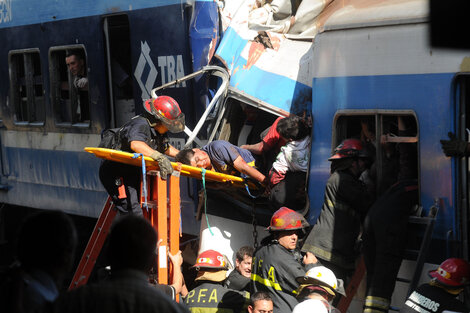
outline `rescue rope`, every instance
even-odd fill
[[[142,165],[143,183],[144,203],[144,205],[142,205],[146,208],[147,212],[149,211],[148,207],[147,198],[147,193],[146,174],[146,168],[144,155],[141,153],[134,153],[133,157],[131,158],[137,159],[135,158],[141,157],[142,161]]]
[[[245,188],[249,196],[253,199],[256,199],[260,196],[253,196],[250,192],[249,187],[247,183],[245,183]]]
[[[201,175],[203,187],[204,193],[204,210],[206,221],[209,231],[212,236],[214,236],[214,234],[211,229],[208,219],[207,214],[207,195],[205,181],[205,177],[206,169],[202,168],[201,169]]]

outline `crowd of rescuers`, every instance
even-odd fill
[[[281,208],[273,214],[269,228],[270,234],[254,254],[251,271],[250,291],[229,289],[227,282],[230,263],[226,256],[215,250],[202,251],[198,256],[193,267],[197,272],[194,287],[187,293],[180,290],[181,302],[176,302],[162,287],[149,282],[149,275],[157,257],[158,246],[156,230],[145,218],[133,215],[120,216],[112,225],[107,250],[111,266],[111,275],[106,279],[66,291],[64,279],[70,275],[77,242],[77,234],[72,219],[62,212],[54,211],[44,211],[26,218],[18,237],[17,262],[0,278],[0,304],[3,312],[40,312],[44,313],[75,312],[105,312],[124,313],[155,312],[230,313],[247,312],[251,313],[292,312],[296,313],[313,312],[325,313],[338,312],[332,303],[340,294],[344,295],[344,289],[334,273],[308,252],[303,256],[298,252],[297,239],[308,225],[302,215],[287,208]],[[403,304],[402,312],[468,312],[463,303],[456,298],[470,282],[470,265],[464,259],[452,258],[444,261],[436,270],[429,271],[431,281],[418,287]],[[242,275],[250,271],[240,264],[233,271],[239,271]],[[247,261],[251,249],[242,248],[243,260]]]

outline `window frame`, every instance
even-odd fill
[[[57,127],[74,128],[91,128],[91,117],[86,121],[74,120],[72,116],[71,121],[61,121],[57,109],[60,104],[61,97],[60,92],[61,91],[60,86],[61,82],[60,77],[59,68],[55,59],[54,53],[61,51],[74,50],[79,49],[83,51],[83,55],[85,59],[85,70],[87,73],[87,77],[89,77],[88,62],[87,52],[83,44],[75,44],[73,45],[51,46],[48,51],[48,52],[50,87],[50,99],[52,108],[54,123]],[[79,96],[79,93],[75,91],[72,85],[72,77],[66,65],[65,66],[67,71],[69,94],[69,98],[75,98],[76,100]],[[88,115],[91,115],[90,104],[91,104],[90,93],[88,89],[87,93],[88,99]],[[73,101],[70,99],[71,112],[77,108],[77,100]],[[55,87],[59,85],[58,89]]]
[[[340,110],[336,112],[332,124],[331,151],[333,152],[336,147],[340,144],[341,140],[338,139],[338,122],[342,117],[365,116],[371,116],[375,117],[375,134],[382,134],[379,136],[376,135],[375,142],[375,146],[379,147],[381,143],[381,136],[383,136],[383,116],[411,116],[414,118],[416,125],[416,136],[407,137],[403,136],[384,137],[388,142],[397,143],[416,143],[417,172],[419,189],[421,185],[420,180],[420,152],[419,145],[420,141],[419,124],[419,120],[414,110],[388,110],[366,109],[364,110]],[[381,149],[376,149],[376,154],[375,156],[379,163],[377,165],[377,187],[383,180],[382,166],[383,154]]]
[[[44,73],[41,61],[41,54],[39,48],[28,48],[24,49],[9,50],[8,54],[9,77],[10,89],[10,98],[14,108],[13,119],[14,124],[18,126],[25,126],[40,127],[44,126],[47,118],[45,101],[46,99],[44,83]],[[22,102],[21,96],[17,97],[18,85],[18,79],[16,67],[15,63],[15,70],[13,64],[14,63],[13,58],[16,55],[21,55],[23,64],[26,93],[26,105],[27,109],[26,116],[26,120],[18,120],[17,108],[21,110]],[[42,98],[42,115],[41,120],[32,121],[32,116],[41,110],[37,109],[38,98]],[[35,75],[34,70],[35,67],[33,57],[27,57],[27,55],[37,54],[39,63],[40,75]],[[41,96],[36,96],[35,87],[36,80],[39,80],[41,91]]]

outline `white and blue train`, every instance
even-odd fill
[[[278,116],[301,114],[312,119],[313,129],[308,177],[309,221],[313,224],[320,213],[325,184],[329,176],[329,156],[340,140],[361,134],[361,122],[366,121],[379,147],[382,136],[392,143],[407,141],[416,144],[420,200],[425,215],[433,204],[439,205],[429,262],[434,263],[451,256],[468,257],[469,196],[467,160],[450,159],[442,153],[439,140],[446,138],[449,130],[467,140],[470,121],[467,117],[470,63],[470,51],[433,48],[429,43],[429,3],[424,0],[347,0],[302,0],[299,6],[281,18],[273,18],[273,12],[263,15],[259,1],[163,1],[43,1],[40,6],[27,0],[0,0],[0,111],[1,177],[0,203],[43,209],[60,209],[73,214],[98,217],[106,195],[98,179],[97,170],[100,161],[82,151],[84,146],[97,146],[101,131],[107,127],[120,125],[133,115],[142,112],[140,104],[153,88],[189,74],[210,62],[225,66],[230,76],[229,86],[213,121],[217,129],[216,136],[238,145],[257,142],[260,134]],[[252,206],[236,199],[219,198],[216,194],[206,210],[211,227],[219,229],[233,251],[244,243],[253,244],[252,216],[258,217],[257,224],[265,224],[271,212],[261,208],[253,214]],[[89,80],[89,114],[76,114],[77,95],[61,88],[61,82],[71,79],[63,62],[68,49],[80,49],[85,53]],[[187,81],[163,92],[177,99],[186,115],[190,128],[195,126],[205,107],[205,101],[212,97],[203,81]],[[183,205],[183,233],[199,234],[199,222],[194,218],[197,201],[196,185],[185,179],[181,185]],[[395,137],[397,117],[405,117],[415,134],[406,138]],[[185,137],[173,138],[176,147],[184,147]],[[376,149],[378,165],[386,156],[386,152]],[[378,185],[388,178],[378,170]],[[203,238],[207,224],[202,224]]]

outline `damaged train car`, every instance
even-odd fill
[[[460,138],[468,139],[467,100],[469,62],[468,53],[460,51],[431,47],[428,41],[430,27],[428,2],[420,0],[386,1],[349,0],[345,1],[326,1],[304,0],[297,4],[290,1],[245,1],[233,4],[226,0],[223,10],[223,36],[215,54],[217,61],[226,67],[231,77],[217,139],[226,139],[236,145],[258,142],[262,131],[279,116],[297,114],[312,120],[311,146],[307,189],[309,204],[305,213],[312,226],[321,212],[325,185],[330,173],[329,158],[333,150],[343,139],[357,137],[369,141],[375,146],[375,162],[378,170],[375,179],[377,197],[391,179],[384,168],[390,155],[398,144],[411,145],[415,151],[419,186],[419,206],[416,212],[417,216],[426,216],[438,208],[429,250],[424,268],[431,267],[448,257],[456,256],[468,259],[468,160],[451,159],[443,154],[439,140],[446,139],[449,131],[455,132]],[[263,205],[262,197],[250,202],[246,197],[227,197],[211,191],[208,197],[207,219],[209,227],[203,223],[201,237],[203,242],[208,228],[218,228],[220,238],[225,239],[230,251],[244,244],[258,244],[262,235],[260,225],[267,225],[271,211]],[[391,304],[400,308],[409,287],[406,283],[398,283]],[[404,260],[399,275],[412,276],[417,263],[413,258]],[[425,240],[423,230],[413,228],[408,243],[418,244]],[[398,119],[406,120],[411,133],[406,137],[398,136]],[[363,293],[353,303],[350,310],[362,310]],[[426,270],[418,270],[419,283],[427,279]]]

